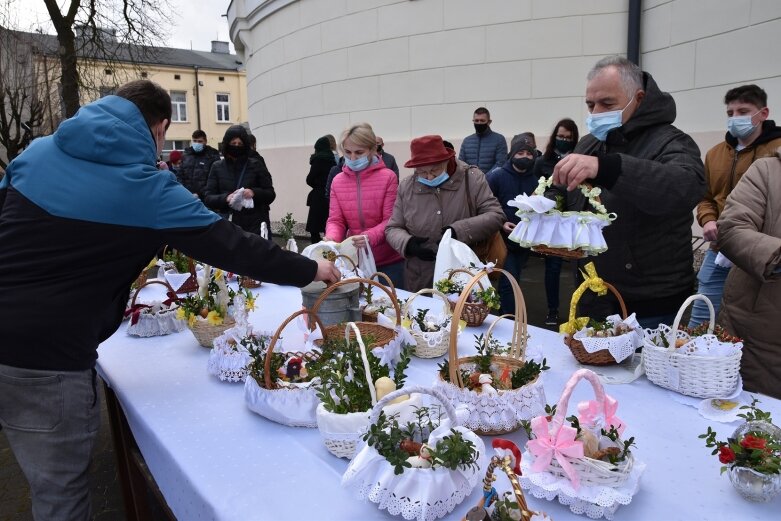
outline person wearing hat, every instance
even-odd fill
[[[492,192],[501,204],[506,220],[502,228],[502,234],[507,250],[507,256],[503,267],[518,281],[522,271],[527,261],[530,250],[508,239],[508,235],[521,219],[516,214],[517,209],[506,204],[522,193],[529,195],[537,188],[537,179],[533,173],[535,161],[535,148],[530,142],[524,139],[518,139],[512,144],[508,158],[499,169],[492,171],[487,177],[488,184]],[[511,314],[515,312],[515,303],[511,285],[507,278],[501,277],[499,283],[499,290],[502,314]]]
[[[226,217],[246,231],[259,235],[261,223],[265,221],[270,231],[270,205],[276,197],[271,176],[263,163],[254,157],[250,157],[250,137],[246,129],[240,125],[233,125],[226,131],[221,145],[225,158],[213,163],[210,170],[204,194],[204,205]]]
[[[479,169],[456,159],[454,150],[445,147],[442,138],[435,134],[413,139],[410,145],[411,159],[405,163],[405,167],[414,169],[414,174],[402,180],[390,220],[385,232],[389,244],[405,257],[405,288],[410,292],[433,286],[434,263],[440,240],[445,230],[451,229],[453,238],[471,245],[489,239],[499,231],[506,220],[500,204],[491,192],[484,175]]]
[[[168,169],[176,176],[178,171],[181,166],[182,156],[182,152],[178,150],[174,150],[169,153]]]
[[[328,201],[325,197],[326,182],[331,168],[336,164],[328,137],[324,136],[317,140],[314,146],[314,152],[310,157],[310,170],[306,178],[306,182],[312,189],[308,194],[306,203],[309,209],[305,230],[310,233],[310,239],[313,244],[321,241],[320,234],[324,232],[329,210]]]

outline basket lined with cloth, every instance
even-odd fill
[[[361,295],[366,302],[361,305],[362,322],[377,322],[378,318],[378,314],[393,306],[392,301],[384,296],[377,298],[373,297],[372,285],[361,285]],[[384,272],[376,272],[367,278],[371,280],[375,278],[381,279],[390,290],[392,297],[398,300],[396,289],[391,279]]]
[[[639,479],[646,465],[635,459],[632,450],[634,438],[624,439],[626,424],[616,415],[618,402],[605,393],[599,377],[589,369],[581,369],[574,372],[566,384],[552,416],[540,415],[530,421],[531,434],[522,461],[521,486],[536,497],[552,500],[558,496],[559,502],[566,505],[575,513],[584,513],[593,518],[605,517],[611,519],[618,506],[629,504],[639,488]],[[590,383],[594,393],[594,399],[578,403],[576,417],[566,417],[572,393],[577,384],[584,379]]]
[[[129,323],[126,331],[128,335],[142,337],[149,337],[166,335],[184,330],[186,326],[186,321],[177,318],[178,299],[173,289],[167,282],[159,280],[150,280],[139,286],[134,292],[129,307],[125,312],[125,316],[129,318]],[[139,304],[137,300],[140,290],[154,284],[164,285],[167,290],[167,299],[163,301],[154,301],[147,304]]]
[[[492,309],[499,309],[499,297],[488,278],[478,281],[478,290],[473,289],[467,298],[460,319],[465,321],[468,327],[480,327]],[[458,268],[449,270],[447,279],[435,282],[435,288],[446,294],[451,306],[452,311],[462,291],[457,291],[463,285],[454,281],[454,276],[461,275],[466,275],[468,281],[474,275],[473,270],[462,268]],[[455,292],[444,291],[445,286],[455,289]]]
[[[445,295],[435,289],[423,288],[409,297],[402,308],[403,324],[415,340],[415,346],[414,355],[420,358],[434,358],[442,356],[448,352],[450,341],[450,331],[454,327],[452,319],[453,317],[448,299]],[[438,314],[423,308],[417,309],[416,315],[410,315],[410,307],[417,297],[426,294],[431,294],[443,301],[442,313]],[[456,332],[459,326],[456,325]]]
[[[714,333],[715,315],[713,305],[706,296],[698,294],[689,297],[683,304],[676,315],[672,328],[662,323],[657,329],[646,329],[643,353],[643,367],[650,382],[665,388],[689,396],[700,398],[728,398],[738,393],[742,386],[740,375],[740,363],[742,355],[742,342],[721,341]],[[705,335],[693,336],[679,328],[685,309],[696,300],[702,300],[708,305],[710,321]]]
[[[539,363],[525,360],[528,337],[526,307],[520,288],[512,275],[504,270],[494,270],[509,279],[515,299],[515,314],[503,316],[512,318],[512,335],[507,351],[489,348],[499,341],[492,343],[493,330],[503,317],[499,317],[492,325],[484,339],[478,338],[478,343],[485,342],[482,353],[475,356],[459,357],[457,346],[457,330],[451,329],[450,336],[449,357],[441,367],[434,387],[442,391],[455,407],[464,407],[468,412],[468,418],[463,422],[466,427],[480,434],[493,435],[511,432],[521,427],[522,422],[544,412],[545,396],[541,375],[546,361]],[[481,278],[489,273],[482,269],[469,280],[456,305],[455,311],[456,317],[461,314],[468,294]]]
[[[572,295],[569,312],[569,320],[560,326],[560,332],[564,334],[564,341],[578,362],[585,365],[605,366],[619,363],[633,356],[636,350],[642,346],[644,334],[634,314],[628,315],[624,300],[614,286],[606,282],[597,275],[594,263],[586,264],[582,273],[584,280]],[[600,296],[606,295],[609,289],[617,299],[621,309],[621,316],[615,315],[609,316],[604,324],[596,324],[587,317],[576,317],[577,304],[586,290],[590,290]]]

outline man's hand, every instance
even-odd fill
[[[502,228],[505,233],[509,235],[516,226],[516,224],[509,221],[508,221],[504,223]]]
[[[703,238],[707,241],[716,241],[717,239],[718,228],[717,221],[708,221],[703,227]]]
[[[572,191],[582,184],[588,179],[593,179],[597,176],[598,168],[598,158],[594,156],[590,156],[578,154],[569,154],[558,162],[554,168],[553,173],[553,184],[561,186],[566,186],[568,191]]]
[[[432,262],[436,260],[436,254],[432,249],[423,247],[423,245],[428,239],[424,237],[412,236],[408,242],[405,251],[407,257],[417,257],[422,260]]]
[[[368,243],[366,239],[366,236],[362,235],[358,235],[360,236],[353,236],[352,239],[353,246],[357,249],[361,249],[368,246]]]
[[[318,266],[317,272],[314,281],[322,281],[327,283],[338,282],[341,278],[341,274],[334,264],[334,263],[333,263],[324,259],[320,260],[317,260]]]

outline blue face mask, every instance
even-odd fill
[[[198,153],[202,152],[204,148],[204,144],[202,143],[192,143],[192,147],[194,152]]]
[[[368,155],[352,160],[345,156],[344,159],[345,165],[351,170],[355,172],[361,171],[365,169],[369,166],[370,162]]]
[[[609,131],[622,125],[622,116],[623,112],[632,102],[634,95],[624,108],[625,109],[595,114],[589,114],[586,119],[586,125],[590,133],[597,139],[604,142]]]
[[[732,136],[739,139],[749,137],[756,127],[757,126],[752,124],[752,119],[758,112],[749,116],[737,116],[728,118],[727,123],[727,130]]]
[[[435,188],[441,185],[449,179],[449,175],[446,171],[434,178],[430,180],[425,178],[419,177],[417,179],[420,183],[430,187]]]

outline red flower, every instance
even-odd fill
[[[745,449],[765,449],[767,442],[764,438],[758,437],[748,434],[740,441],[741,448],[742,447]]]
[[[734,462],[736,457],[734,452],[729,446],[725,445],[721,445],[719,448],[719,461],[724,464],[728,464]]]

